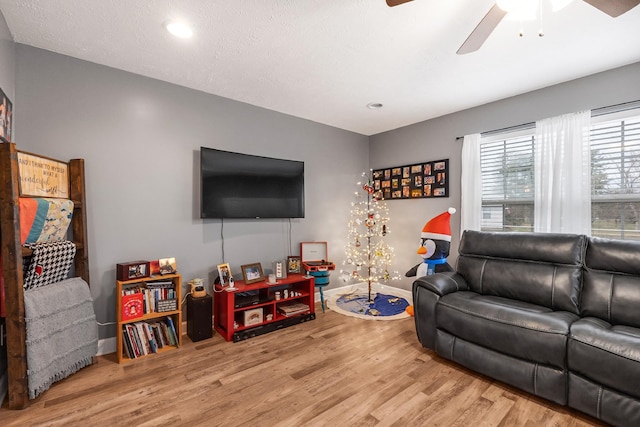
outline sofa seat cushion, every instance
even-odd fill
[[[450,294],[441,298],[436,307],[436,321],[437,327],[465,340],[508,355],[548,366],[553,366],[561,369],[565,369],[567,339],[571,323],[579,319],[576,314],[560,311],[553,311],[546,307],[501,297],[482,295],[467,290]]]
[[[613,325],[601,319],[588,317],[575,322],[571,327],[568,351],[568,366],[569,370],[613,390],[617,390],[635,398],[640,398],[640,344],[640,328],[626,326]]]

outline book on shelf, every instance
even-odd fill
[[[146,339],[146,334],[144,324],[144,322],[137,322],[133,324],[136,327],[137,337],[141,345],[143,355],[147,355],[150,354],[150,347],[147,337]]]
[[[143,315],[156,312],[172,311],[177,309],[177,294],[173,281],[161,281],[159,282],[151,282],[130,284],[122,288],[121,296],[123,299],[123,308],[125,300],[133,299],[142,301]],[[137,314],[135,317],[125,317],[123,313],[123,320],[128,320],[142,316]]]
[[[123,326],[123,332],[125,329],[127,333],[125,337],[126,338],[125,343],[129,345],[129,346],[133,351],[134,358],[145,354],[143,352],[141,349],[141,344],[137,338],[137,334],[136,330],[132,324],[128,324]]]
[[[286,303],[278,304],[277,308],[280,313],[287,317],[309,312],[310,308],[309,305],[299,302],[290,302]]]
[[[123,354],[129,358],[132,359],[149,354],[157,353],[159,349],[169,346],[178,346],[177,335],[172,318],[169,316],[164,319],[150,322],[140,321],[122,325],[123,345]]]
[[[128,358],[132,359],[137,357],[128,336],[128,333],[125,327],[122,331],[123,339],[123,347],[125,354]]]
[[[179,340],[177,335],[173,320],[169,315],[166,319],[167,321],[167,334],[168,334],[171,345],[178,345]]]
[[[152,331],[151,326],[148,322],[142,325],[142,326],[146,335],[150,353],[157,353],[158,349],[158,346],[156,342],[155,337]]]
[[[135,294],[124,295],[121,302],[122,306],[121,316],[122,320],[129,320],[138,318],[143,316],[145,312],[144,307],[143,295],[140,293],[133,293]]]
[[[159,343],[160,348],[170,345],[172,345],[168,335],[168,327],[166,323],[160,322],[155,322],[153,325],[157,338],[156,338]]]
[[[152,322],[154,323],[149,323],[149,328],[150,332],[153,337],[157,349],[161,349],[165,346],[164,345],[162,338],[158,329],[158,326],[156,322]]]
[[[175,283],[171,280],[158,280],[156,281],[152,281],[146,282],[147,286],[151,287],[160,288],[173,288]]]

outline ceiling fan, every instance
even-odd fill
[[[456,53],[460,55],[477,51],[505,16],[508,12],[500,8],[496,2],[471,33]],[[612,17],[616,17],[625,13],[640,4],[640,0],[582,0]],[[414,0],[386,0],[387,6],[392,7]]]

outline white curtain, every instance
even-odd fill
[[[480,161],[480,144],[481,134],[464,135],[462,152],[461,167],[461,228],[460,233],[461,237],[464,230],[480,230],[482,217],[482,185]]]
[[[541,120],[536,123],[535,156],[535,176],[534,231],[539,232],[555,232],[585,234],[591,234],[591,180],[589,138],[591,111],[585,111]]]

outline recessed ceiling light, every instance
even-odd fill
[[[377,103],[373,102],[368,104],[367,103],[367,108],[372,109],[380,109],[384,106],[383,105],[382,103]]]
[[[177,21],[169,21],[164,24],[165,29],[170,33],[175,36],[181,38],[189,38],[193,36],[193,31],[185,24],[181,22]]]

